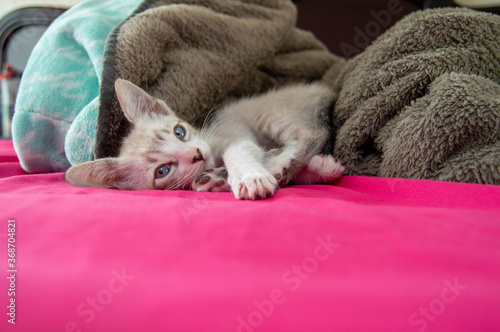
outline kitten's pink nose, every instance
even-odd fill
[[[187,163],[195,163],[199,161],[203,161],[204,160],[203,156],[198,148],[193,147],[185,150],[182,155],[182,161],[186,162]]]

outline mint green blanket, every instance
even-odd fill
[[[106,38],[112,29],[119,24],[140,4],[142,0],[87,0],[70,9],[57,18],[42,37],[34,49],[24,72],[18,95],[12,128],[14,144],[23,169],[29,173],[52,172],[64,171],[72,164],[93,159],[93,149],[98,108],[98,99]]]

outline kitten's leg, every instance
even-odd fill
[[[303,169],[314,156],[319,153],[326,140],[327,136],[325,132],[322,128],[303,128],[306,126],[299,128],[294,128],[291,126],[281,136],[287,135],[289,137],[280,137],[280,140],[285,144],[282,148],[270,150],[266,154],[266,167],[275,177],[278,181],[280,186],[284,186],[294,179],[300,170]]]
[[[293,180],[294,183],[301,184],[326,183],[330,182],[341,176],[345,169],[338,160],[334,157],[330,155],[323,155],[315,155],[309,162],[306,167],[299,171]]]
[[[212,192],[223,192],[232,191],[227,181],[227,172],[226,167],[222,166],[223,167],[208,169],[202,173],[194,180],[192,185],[192,189],[196,191],[205,192],[211,191]]]
[[[293,169],[295,167],[300,167],[295,161],[297,151],[292,147],[288,146],[286,147],[273,149],[266,152],[265,156],[266,162],[266,167],[269,171],[276,179],[280,187],[286,186],[290,180],[289,175],[296,173]]]
[[[228,174],[228,182],[236,198],[241,199],[262,199],[273,195],[277,187],[277,182],[273,175],[263,166],[264,156],[264,151],[251,140],[241,140],[230,145],[225,152],[223,156],[224,163],[226,166]]]

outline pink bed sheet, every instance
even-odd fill
[[[345,176],[333,185],[296,186],[279,190],[274,197],[261,201],[237,201],[228,193],[199,193],[187,191],[121,191],[91,188],[75,188],[64,182],[62,173],[25,175],[16,160],[10,140],[0,143],[0,264],[4,278],[0,278],[1,331],[369,331],[500,331],[500,187],[427,181]],[[15,265],[8,265],[9,225],[15,224]]]

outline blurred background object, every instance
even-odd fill
[[[27,7],[15,9],[0,18],[0,115],[0,138],[5,139],[11,137],[11,133],[10,126],[21,76],[32,50],[42,35],[55,18],[65,11],[65,8],[45,7]],[[16,1],[17,5],[21,5],[24,1]],[[13,6],[5,6],[9,8],[17,8]],[[6,7],[2,7],[3,14]]]

